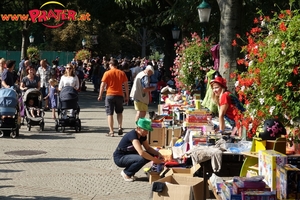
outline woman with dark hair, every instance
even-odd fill
[[[35,88],[39,90],[40,90],[40,78],[36,75],[36,71],[34,67],[32,66],[28,66],[26,69],[27,76],[23,77],[23,78],[20,84],[20,89],[24,91],[31,88]]]
[[[2,73],[1,78],[2,82],[1,80],[2,87],[6,88],[10,88],[10,87],[14,86],[15,83],[13,71],[14,71],[15,63],[15,61],[13,60],[7,60],[5,65],[6,67]]]

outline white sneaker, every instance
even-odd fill
[[[122,169],[121,174],[121,175],[126,182],[132,182],[135,180],[132,178],[127,178],[127,176]]]

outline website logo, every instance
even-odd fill
[[[90,21],[90,14],[88,13],[79,14],[75,11],[70,9],[67,9],[62,3],[55,1],[49,1],[45,3],[38,9],[34,9],[30,10],[28,14],[1,14],[1,20],[4,21],[32,21],[32,23],[41,23],[45,26],[49,28],[56,28],[60,27],[67,21]],[[46,10],[47,7],[51,7],[50,8]]]

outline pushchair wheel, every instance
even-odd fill
[[[78,119],[79,125],[79,131],[81,131],[81,121],[82,120]]]
[[[58,132],[59,125],[57,120],[55,120],[55,131]]]
[[[65,133],[63,132],[65,132],[65,127],[61,127],[61,132]]]
[[[77,119],[76,123],[76,127],[75,128],[76,132],[80,132],[81,130],[81,120],[79,119]],[[77,130],[76,131],[76,129],[77,129]]]
[[[4,136],[4,132],[2,131],[0,131],[0,138]]]
[[[31,125],[27,125],[27,131],[30,131],[31,129]]]
[[[44,131],[44,123],[43,121],[40,125],[40,131]]]
[[[16,137],[19,137],[19,132],[20,126],[18,126],[15,131],[16,133]]]
[[[17,134],[16,135],[16,131],[12,131],[10,134],[11,139],[12,138],[16,138]]]
[[[75,132],[78,133],[79,131],[79,127],[77,126],[75,126]]]

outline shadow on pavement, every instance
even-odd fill
[[[21,163],[28,163],[45,162],[78,162],[87,161],[104,160],[111,160],[107,158],[98,158],[86,159],[68,158],[33,158],[31,159],[18,159],[11,161],[13,160],[1,160],[0,158],[0,162],[3,161],[5,161],[5,163],[0,163],[1,164]]]
[[[71,200],[72,198],[57,197],[51,196],[46,197],[44,196],[26,196],[14,195],[12,196],[0,196],[0,199],[7,200],[12,200],[29,199],[35,199],[52,200]],[[0,188],[9,187],[16,187],[14,186],[0,186]]]

